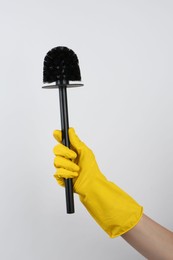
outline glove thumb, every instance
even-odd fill
[[[70,144],[78,151],[80,150],[81,146],[83,143],[76,134],[74,128],[69,128],[68,132],[69,134]],[[54,130],[53,135],[56,140],[60,143],[62,143],[62,131],[58,130]]]
[[[83,143],[79,138],[75,132],[74,128],[69,128],[69,137],[71,145],[79,152],[79,150],[80,150]]]

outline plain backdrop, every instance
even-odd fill
[[[0,6],[0,110],[0,171],[1,175],[0,186],[0,260],[66,260],[70,259],[113,260],[136,260],[145,259],[120,237],[112,239],[97,225],[75,195],[75,215],[66,215],[64,189],[58,185],[53,177],[55,170],[53,164],[54,157],[52,150],[56,143],[52,135],[54,129],[60,129],[59,99],[58,90],[43,90],[43,60],[49,50],[57,46],[68,46],[78,55],[84,88],[68,89],[69,121],[80,137],[95,153],[100,168],[107,178],[114,182],[127,192],[143,206],[146,214],[169,229],[173,229],[173,187],[173,115],[173,2],[166,0],[109,0],[105,1],[93,0],[82,1],[78,0],[48,0],[27,1],[21,0],[1,1]]]

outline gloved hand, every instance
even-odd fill
[[[62,137],[61,135],[61,131],[55,130],[53,134],[55,138],[60,144],[56,145],[53,150],[55,155],[54,165],[57,170],[54,176],[60,185],[64,186],[64,178],[73,178],[73,188],[75,193],[79,194],[80,199],[90,214],[103,229],[111,238],[122,235],[135,226],[142,216],[143,208],[132,198],[115,184],[107,180],[105,176],[101,172],[97,164],[94,154],[77,136],[73,128],[69,128],[69,137],[71,145],[71,149],[68,148],[61,144]]]

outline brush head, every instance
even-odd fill
[[[60,82],[67,81],[65,82],[74,81],[81,81],[81,76],[80,72],[79,63],[77,56],[72,50],[68,48],[63,46],[59,46],[52,49],[47,53],[44,59],[43,78],[43,82],[45,83]]]

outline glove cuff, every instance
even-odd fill
[[[119,236],[125,233],[134,227],[138,223],[142,216],[143,212],[143,207],[139,205],[136,201],[125,192],[116,185],[114,183],[110,182],[105,179],[101,179],[100,181],[93,184],[91,189],[88,190],[87,194],[83,195],[80,195],[80,199],[83,204],[86,208],[90,214],[108,235],[112,238]]]

